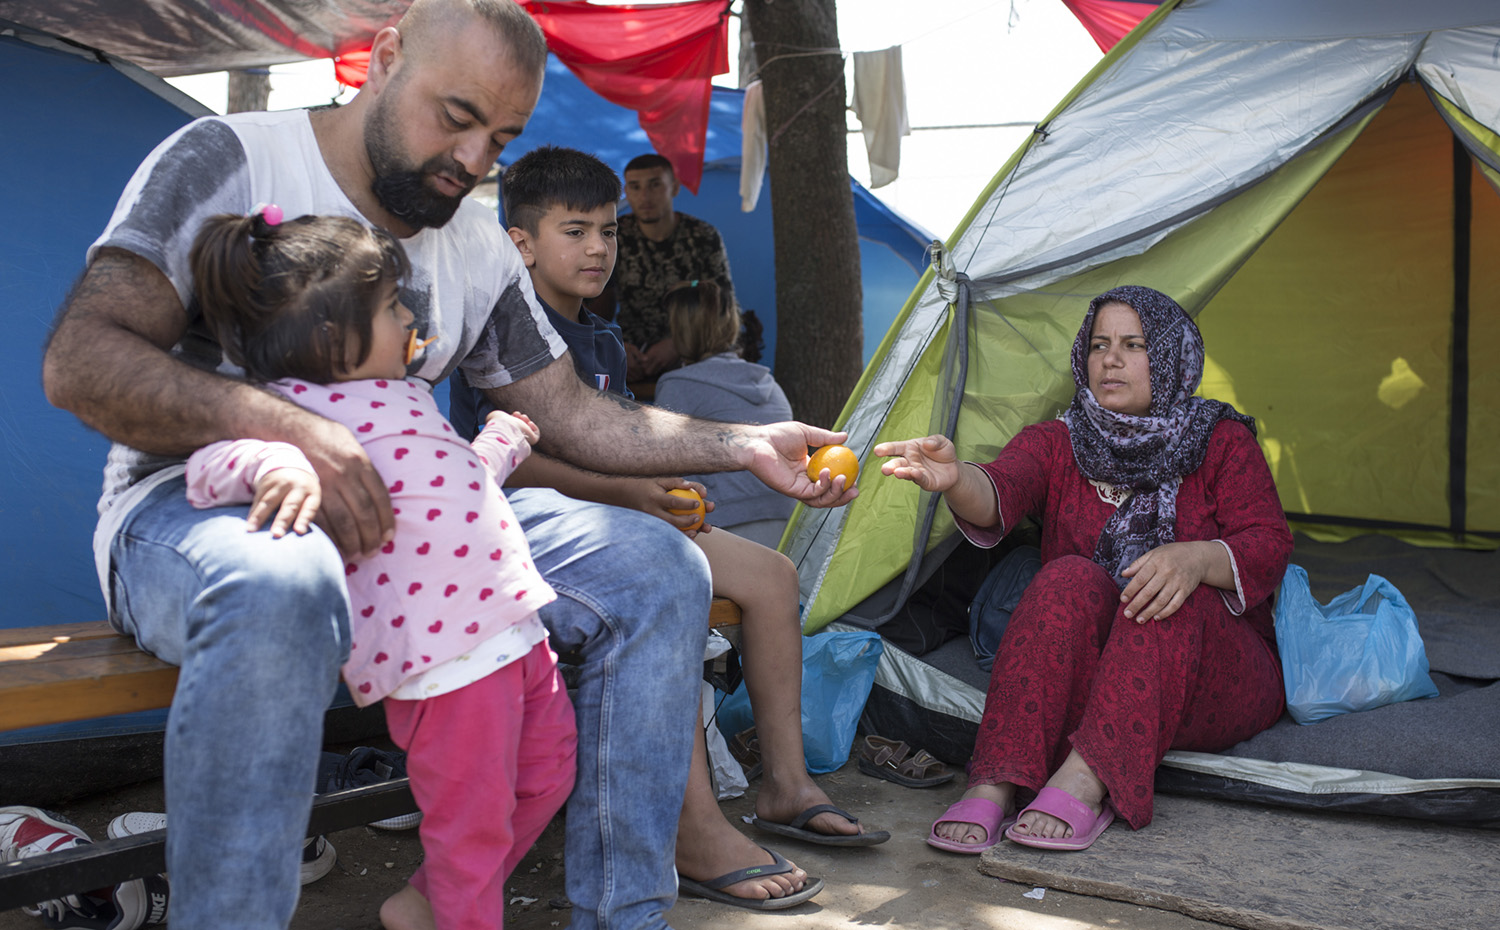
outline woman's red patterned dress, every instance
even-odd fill
[[[1106,786],[1116,811],[1136,830],[1151,821],[1154,771],[1168,748],[1212,752],[1231,746],[1274,724],[1284,710],[1284,693],[1269,601],[1286,569],[1293,543],[1269,470],[1251,432],[1227,419],[1216,426],[1202,466],[1183,478],[1177,497],[1176,541],[1222,540],[1231,554],[1238,591],[1225,591],[1202,584],[1172,617],[1143,624],[1124,617],[1119,589],[1107,571],[1091,560],[1097,539],[1115,507],[1075,466],[1066,425],[1056,420],[1023,429],[984,470],[995,483],[1002,524],[982,529],[959,519],[960,528],[975,545],[993,546],[1008,528],[1030,515],[1041,522],[1043,566],[1012,615],[996,656],[970,774],[971,785],[1008,781],[1035,792],[1075,748]]]

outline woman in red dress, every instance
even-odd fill
[[[1272,725],[1284,710],[1284,695],[1269,600],[1286,568],[1293,542],[1251,420],[1222,402],[1193,397],[1203,373],[1203,344],[1196,325],[1171,298],[1148,288],[1125,285],[1094,298],[1072,349],[1075,400],[1058,420],[1024,428],[988,466],[958,461],[952,442],[941,436],[880,444],[882,472],[942,493],[970,542],[989,547],[1028,515],[1041,521],[1043,566],[1013,613],[998,649],[965,795],[934,823],[928,843],[954,852],[979,853],[1004,837],[1027,846],[1084,850],[1118,815],[1137,830],[1151,821],[1154,771],[1168,749],[1220,751]],[[1019,813],[1017,794],[1036,798]]]

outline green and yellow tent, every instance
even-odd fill
[[[1198,321],[1210,353],[1202,391],[1253,415],[1287,513],[1298,528],[1333,538],[1375,528],[1435,544],[1484,545],[1500,533],[1500,310],[1500,6],[1475,0],[1372,4],[1358,0],[1202,0],[1165,3],[1111,51],[1001,168],[920,282],[853,393],[839,422],[864,465],[860,499],[844,510],[798,512],[783,543],[802,573],[806,630],[818,629],[918,562],[911,557],[953,537],[947,510],[908,483],[882,479],[869,451],[880,441],[943,432],[953,437],[965,459],[987,460],[1024,425],[1056,415],[1072,397],[1067,352],[1090,297],[1121,283],[1146,284],[1174,296]]]
[[[1174,296],[1199,322],[1209,354],[1202,391],[1256,417],[1262,447],[1299,538],[1298,562],[1320,551],[1328,583],[1362,581],[1376,559],[1433,553],[1384,536],[1359,534],[1396,534],[1465,561],[1462,573],[1423,568],[1415,575],[1460,601],[1446,618],[1424,611],[1441,597],[1414,599],[1443,696],[1300,727],[1288,720],[1220,755],[1171,752],[1157,773],[1158,787],[1299,806],[1373,811],[1500,828],[1500,759],[1458,749],[1500,723],[1500,600],[1494,552],[1472,552],[1500,538],[1500,76],[1500,6],[1490,0],[1167,0],[1116,46],[1002,166],[916,287],[839,418],[862,462],[861,496],[847,509],[796,511],[781,545],[799,567],[808,633],[834,623],[890,630],[913,616],[910,596],[952,576],[959,535],[940,499],[882,475],[870,450],[883,441],[944,432],[967,459],[987,461],[1024,426],[1059,414],[1074,393],[1067,353],[1091,297],[1122,283],[1148,285]],[[887,642],[865,717],[866,726],[961,764],[973,744],[987,680],[961,637],[919,658]]]

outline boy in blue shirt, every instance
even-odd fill
[[[621,188],[614,172],[596,158],[585,153],[556,146],[543,146],[526,155],[505,171],[502,182],[506,204],[504,219],[510,224],[508,232],[526,261],[534,288],[552,326],[567,344],[579,377],[599,390],[633,397],[626,386],[626,354],[617,327],[585,308],[580,293],[601,291],[613,268],[615,256],[616,208]],[[473,437],[492,408],[481,393],[467,384],[459,368],[450,381],[450,421],[461,434]]]

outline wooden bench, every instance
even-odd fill
[[[140,651],[131,638],[119,634],[104,621],[88,623],[0,630],[0,731],[89,719],[101,716],[168,707],[177,682],[177,668]]]
[[[0,732],[169,707],[177,681],[178,669],[139,650],[132,639],[119,634],[103,621],[0,631]],[[91,846],[0,864],[0,911],[161,872],[165,869],[165,829],[118,840],[99,839]],[[417,810],[406,778],[320,796],[314,801],[307,836],[324,835]],[[711,629],[739,625],[740,607],[732,601],[715,597],[708,617]]]

